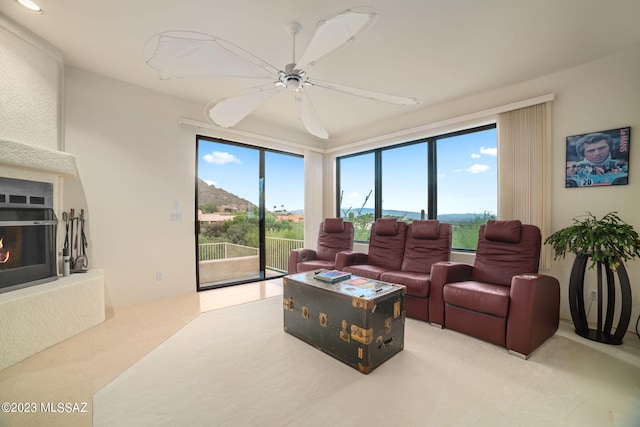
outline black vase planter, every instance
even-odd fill
[[[597,262],[597,329],[590,329],[587,322],[584,300],[584,278],[587,264],[591,255],[577,255],[572,268],[569,286],[569,301],[572,318],[577,334],[591,340],[607,344],[620,345],[628,327],[631,315],[631,290],[629,278],[622,262],[617,269],[620,292],[621,308],[620,318],[613,335],[612,334],[614,311],[616,303],[616,294],[614,273],[606,263]],[[603,321],[603,266],[606,279],[607,302],[606,313]]]

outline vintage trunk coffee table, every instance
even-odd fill
[[[406,289],[402,286],[354,276],[349,279],[333,283],[328,283],[314,278],[315,271],[284,276],[283,285],[284,331],[289,333],[361,372],[367,374],[404,348],[405,303],[404,298]]]

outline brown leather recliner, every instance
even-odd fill
[[[431,271],[431,295],[429,300],[430,320],[432,324],[455,330],[507,348],[510,353],[526,358],[557,331],[559,323],[560,290],[558,280],[553,277],[537,274],[541,247],[541,234],[538,226],[524,225],[519,221],[489,221],[480,227],[478,244],[474,265],[451,262],[435,263]]]
[[[404,251],[405,239],[407,227],[407,223],[399,221],[395,218],[381,218],[376,220],[371,229],[368,253],[350,252],[342,252],[337,254],[336,259],[336,269],[354,274],[355,275],[372,279],[379,279],[381,274],[386,271],[401,270]]]
[[[337,252],[346,251],[351,251],[353,247],[354,230],[352,222],[343,221],[343,218],[327,218],[320,224],[316,250],[308,249],[295,249],[290,251],[288,267],[288,274],[292,274],[320,269],[326,269],[331,270],[335,269],[335,260]]]
[[[407,317],[429,321],[430,272],[432,264],[442,261],[448,261],[450,257],[452,236],[451,225],[434,220],[414,220],[408,227],[405,244],[403,262],[400,270],[383,272],[380,276],[380,280],[406,286],[405,304]]]

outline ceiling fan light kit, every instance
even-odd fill
[[[388,94],[310,79],[304,70],[315,65],[337,50],[353,41],[375,22],[378,14],[373,8],[361,7],[347,10],[318,23],[316,31],[301,58],[297,62],[295,56],[295,38],[303,29],[297,21],[289,24],[286,29],[292,37],[292,62],[285,66],[284,71],[273,66],[247,51],[227,41],[208,34],[184,31],[163,32],[154,36],[145,45],[145,59],[147,64],[156,71],[161,79],[199,77],[238,77],[256,79],[269,79],[269,83],[254,87],[233,95],[213,100],[205,108],[205,116],[221,127],[233,127],[267,100],[286,89],[293,91],[299,107],[299,117],[307,132],[321,139],[328,139],[329,135],[312,104],[306,89],[314,86],[372,100],[401,105],[417,105],[421,102],[416,98]]]

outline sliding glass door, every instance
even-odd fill
[[[198,290],[243,283],[280,276],[286,273],[289,250],[294,247],[302,247],[304,222],[303,207],[303,157],[296,156],[216,139],[200,137],[197,142],[197,264]]]

